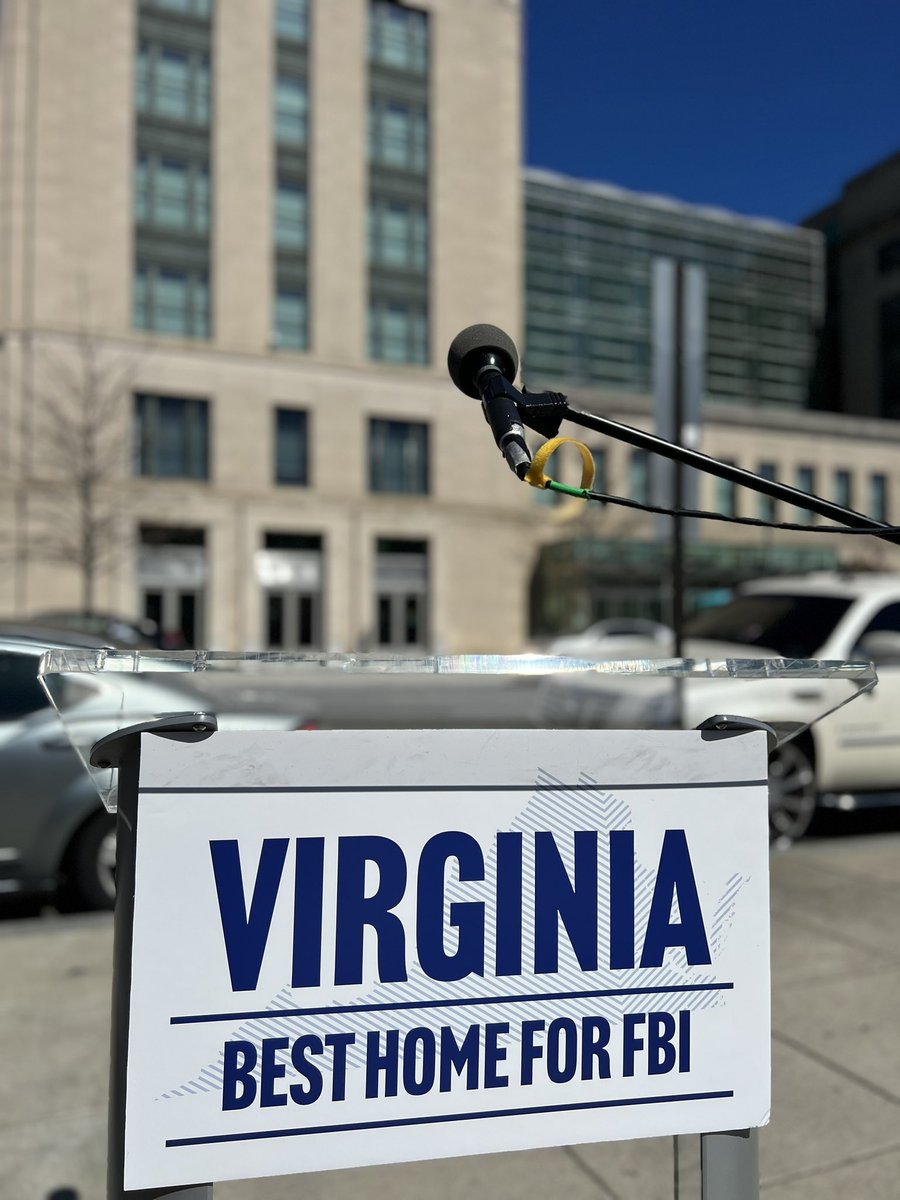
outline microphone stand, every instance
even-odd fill
[[[567,420],[604,435],[763,494],[809,511],[850,528],[865,529],[877,538],[900,545],[900,533],[893,532],[890,526],[832,502],[806,493],[783,483],[765,479],[753,472],[722,462],[702,453],[614,420],[571,408],[565,394],[552,392],[536,393],[520,392],[504,380],[524,424],[547,438],[557,437],[562,420]]]

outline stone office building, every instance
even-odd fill
[[[154,617],[170,643],[224,647],[513,649],[524,635],[532,510],[496,452],[476,403],[455,392],[446,375],[446,347],[461,327],[485,320],[520,334],[519,6],[506,0],[422,0],[415,7],[377,0],[4,0],[0,25],[0,453],[1,614],[77,606],[87,594],[95,607]],[[102,462],[90,489],[90,519],[78,510],[86,487],[79,439],[101,409],[93,446]],[[84,582],[85,530],[112,550]]]
[[[826,249],[826,317],[813,396],[814,403],[823,409],[897,420],[900,416],[900,151],[847,181],[835,201],[808,219],[804,224],[824,234]]]
[[[446,346],[463,326],[491,321],[522,344],[526,382],[570,390],[578,404],[640,425],[651,425],[648,273],[653,256],[667,253],[708,266],[711,303],[702,449],[890,517],[897,473],[897,425],[808,412],[803,406],[822,300],[821,235],[530,171],[521,176],[518,0],[117,0],[3,0],[0,19],[0,616],[82,605],[156,619],[172,646],[516,652],[532,633],[573,626],[616,611],[666,615],[665,535],[650,517],[607,507],[551,504],[513,479],[497,453],[476,403],[456,393],[446,376]],[[850,561],[894,562],[884,545],[708,525],[692,548],[697,588],[724,586],[750,574]],[[620,445],[589,436],[603,487],[640,498],[648,492],[649,462]],[[701,504],[753,514],[792,516],[703,479]]]

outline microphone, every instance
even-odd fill
[[[467,327],[455,337],[448,350],[448,370],[453,383],[468,396],[480,398],[484,416],[492,431],[495,441],[511,470],[522,480],[533,461],[525,439],[525,430],[517,404],[520,395],[513,386],[518,368],[518,354],[512,339],[497,327],[487,324]]]

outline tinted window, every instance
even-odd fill
[[[16,719],[48,706],[49,702],[37,679],[39,660],[35,655],[26,653],[0,652],[0,720]]]
[[[881,609],[870,621],[862,636],[869,633],[886,631],[895,632],[900,632],[900,603],[893,603]]]
[[[769,649],[786,658],[813,658],[852,602],[842,597],[811,595],[748,595],[739,597],[725,605],[699,613],[686,624],[685,633],[688,637],[710,639]]]

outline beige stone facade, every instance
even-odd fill
[[[208,399],[211,425],[208,481],[135,478],[127,452],[117,454],[104,485],[118,516],[118,544],[111,568],[98,577],[95,604],[125,614],[139,614],[137,528],[150,523],[205,530],[204,642],[218,647],[249,648],[266,645],[264,598],[254,564],[266,533],[295,532],[322,537],[320,644],[341,650],[374,644],[376,539],[410,539],[427,544],[427,647],[449,651],[515,649],[524,637],[532,512],[496,452],[476,403],[455,392],[446,375],[446,347],[460,328],[477,321],[492,321],[517,336],[520,324],[520,15],[516,3],[428,0],[418,6],[430,13],[430,364],[396,366],[368,361],[366,340],[367,188],[366,3],[362,0],[321,0],[311,6],[309,50],[310,350],[273,352],[273,11],[271,3],[215,0],[212,69],[211,340],[194,341],[137,332],[131,328],[135,5],[117,0],[11,0],[3,5],[0,136],[0,328],[0,416],[7,432],[1,501],[6,563],[0,583],[0,613],[19,614],[79,604],[77,571],[43,561],[38,502],[41,473],[58,471],[36,440],[43,378],[66,362],[77,373],[86,337],[101,360],[128,369],[119,418],[127,433],[132,391]],[[426,496],[374,494],[368,490],[368,418],[427,423],[431,482]],[[310,428],[310,485],[290,488],[273,484],[272,411],[278,404],[306,409]]]
[[[47,558],[49,497],[72,513],[78,497],[60,500],[67,464],[46,442],[47,397],[84,369],[86,354],[123,379],[97,502],[109,516],[110,563],[97,575],[94,605],[125,615],[142,615],[149,590],[193,590],[200,641],[220,649],[254,649],[270,644],[266,608],[271,569],[262,559],[268,534],[321,539],[315,564],[298,552],[294,567],[321,600],[316,644],[345,650],[404,642],[379,636],[379,540],[427,546],[426,617],[416,644],[441,652],[515,652],[529,637],[529,589],[542,545],[585,535],[601,543],[641,540],[652,554],[657,535],[651,518],[614,509],[550,508],[514,479],[499,457],[476,402],[456,393],[446,376],[446,348],[461,327],[491,321],[519,338],[522,326],[522,227],[520,119],[521,14],[516,0],[418,0],[431,22],[429,105],[429,363],[419,366],[371,362],[367,350],[367,4],[362,0],[311,0],[309,54],[309,350],[273,350],[273,14],[271,0],[215,0],[211,136],[210,339],[193,341],[132,328],[135,6],[125,0],[3,0],[0,47],[0,615],[20,615],[80,604],[79,571]],[[850,469],[857,481],[856,506],[865,508],[865,481],[873,471],[887,476],[890,503],[900,485],[897,426],[796,412],[761,412],[732,405],[707,412],[702,447],[753,469],[766,460],[790,483],[798,465],[815,465],[820,489],[828,495],[833,469]],[[196,481],[135,475],[130,448],[134,392],[208,400],[210,417],[209,478]],[[425,423],[428,427],[430,476],[426,495],[372,493],[368,485],[368,431],[371,418]],[[288,488],[273,483],[273,411],[282,404],[307,411],[311,441],[308,485]],[[898,565],[897,552],[873,540],[795,535],[788,544],[831,545],[843,560]],[[141,542],[142,525],[202,531],[204,547],[178,546],[166,566]],[[612,392],[572,398],[585,406],[647,426],[651,401]],[[701,536],[731,546],[769,545],[776,534],[710,525]],[[628,492],[626,449],[609,445],[610,490]],[[714,507],[713,483],[704,481],[700,502]]]

